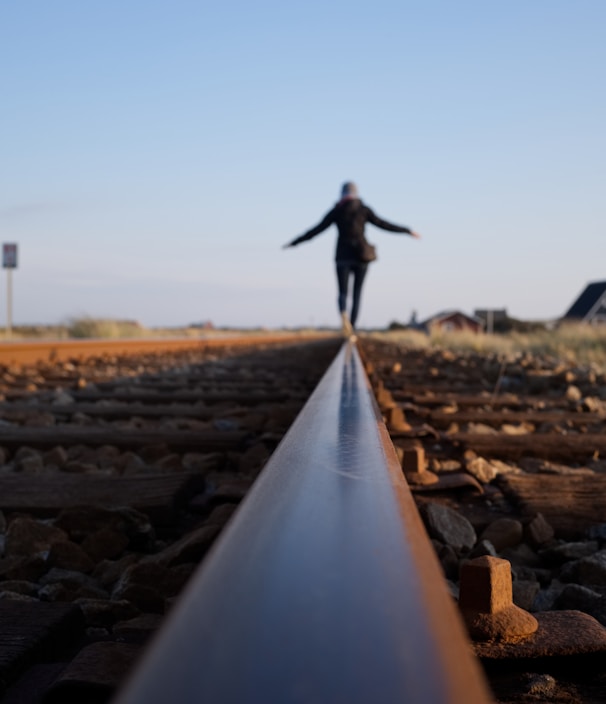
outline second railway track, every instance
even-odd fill
[[[138,356],[106,355],[86,362],[80,355],[27,366],[7,365],[0,376],[0,523],[3,552],[0,569],[0,678],[5,685],[5,702],[109,701],[236,508],[262,470],[340,348],[340,339],[295,343],[268,341],[235,350],[227,345],[158,355],[148,350]],[[525,356],[510,361],[442,351],[414,351],[364,337],[359,344],[379,407],[455,601],[459,598],[461,570],[471,558],[504,558],[511,566],[513,599],[525,611],[539,614],[539,634],[521,639],[522,646],[479,639],[473,647],[485,668],[498,702],[604,702],[606,600],[606,514],[605,419],[606,379],[596,372]],[[297,449],[304,463],[310,443]]]

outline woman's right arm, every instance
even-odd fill
[[[368,206],[367,209],[367,221],[382,229],[393,232],[405,233],[417,239],[420,239],[420,235],[408,227],[396,225],[385,220],[376,215]]]

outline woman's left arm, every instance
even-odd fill
[[[284,248],[293,247],[316,236],[327,229],[330,225],[334,223],[334,215],[335,209],[333,208],[322,220],[320,223],[292,241],[286,245],[284,245]]]

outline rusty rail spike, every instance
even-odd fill
[[[491,698],[407,486],[354,343],[346,342],[233,518],[189,584],[141,664],[118,697],[115,704],[145,704],[204,701],[214,704],[260,702],[319,702],[436,704],[489,702]]]

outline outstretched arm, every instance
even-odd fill
[[[327,229],[334,221],[334,208],[324,217],[320,223],[292,241],[283,246],[283,249],[295,246],[314,237]]]
[[[368,221],[378,227],[387,231],[405,233],[410,235],[415,238],[419,239],[420,235],[410,229],[410,228],[393,224],[379,217],[368,207]]]

